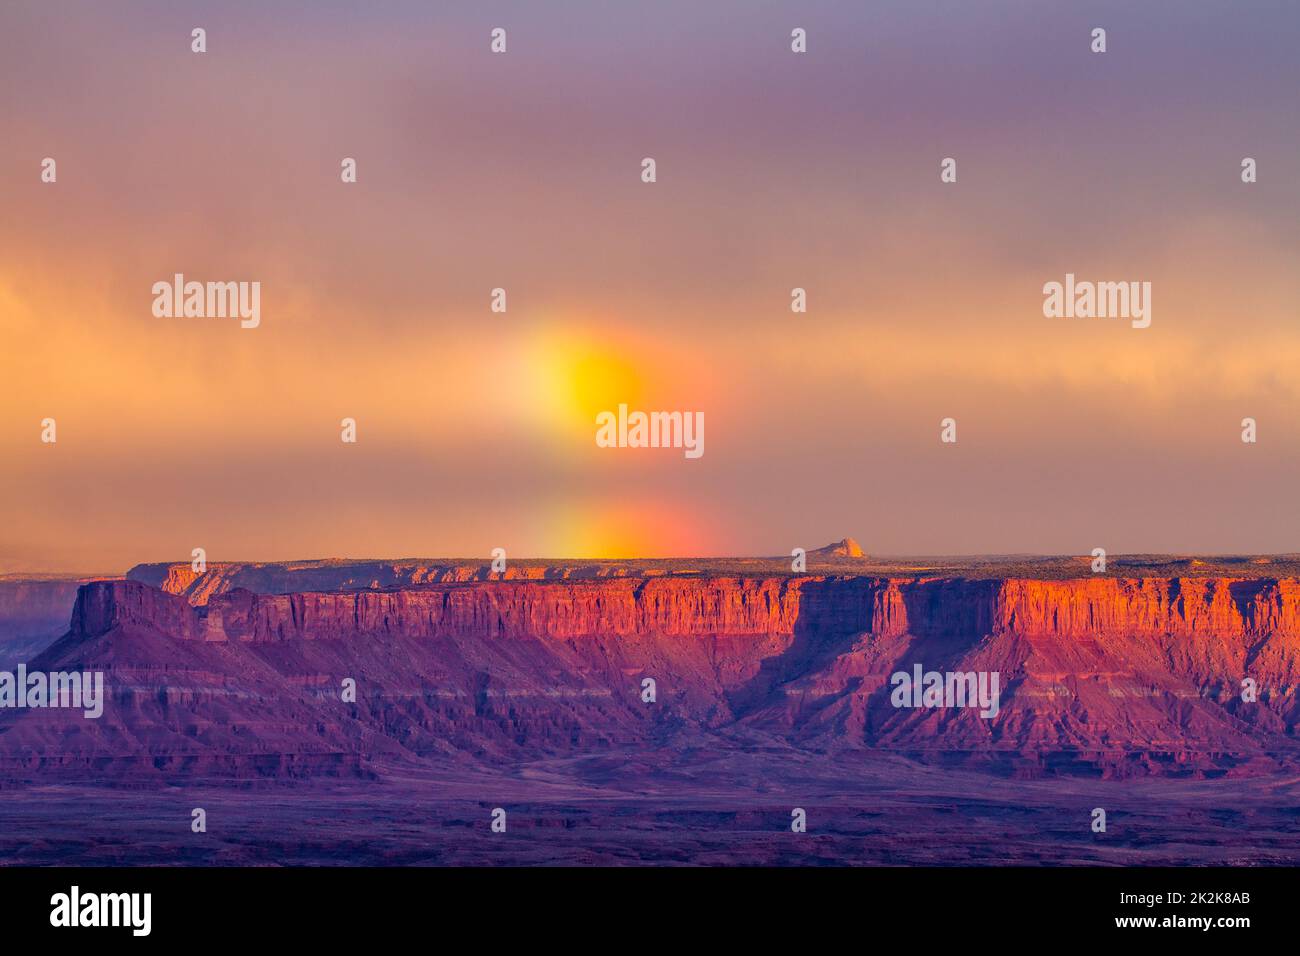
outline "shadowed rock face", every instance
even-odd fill
[[[1089,579],[1054,581],[797,576],[760,578],[719,577],[441,583],[387,590],[258,594],[242,588],[209,595],[204,606],[136,581],[99,581],[81,586],[68,633],[28,666],[32,670],[104,670],[110,699],[98,721],[67,710],[0,710],[0,766],[11,778],[93,766],[106,777],[364,775],[400,763],[515,761],[607,750],[744,752],[777,745],[809,754],[881,750],[1029,776],[1070,771],[1242,773],[1297,764],[1295,676],[1300,658],[1300,582],[1288,579]],[[889,676],[920,664],[926,671],[999,673],[1000,711],[988,720],[972,708],[895,708]],[[1240,699],[1245,676],[1258,682],[1259,702]],[[644,678],[656,681],[656,702],[641,700]],[[341,699],[344,679],[356,681],[356,702]]]

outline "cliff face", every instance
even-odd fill
[[[1073,635],[1129,633],[1221,637],[1227,639],[1241,639],[1274,634],[1300,635],[1300,581],[1284,580],[1201,578],[1149,579],[1133,581],[1096,578],[1072,581],[1006,581],[999,586],[994,630],[1033,634]]]
[[[615,749],[738,751],[757,745],[807,750],[888,749],[942,762],[986,762],[1008,772],[1235,772],[1300,764],[1295,738],[1300,667],[1300,583],[1294,580],[1178,579],[983,580],[803,576],[774,578],[718,577],[440,583],[398,589],[262,594],[239,588],[209,594],[203,606],[137,581],[93,582],[80,588],[70,631],[30,667],[104,670],[112,698],[101,721],[88,722],[60,710],[0,713],[0,768],[129,767],[134,772],[259,774],[354,772],[401,760],[508,760]],[[1001,702],[989,719],[972,707],[898,708],[891,702],[891,674],[919,666],[928,671],[998,674]],[[1242,700],[1242,678],[1256,681],[1258,701]],[[655,702],[642,699],[647,677],[656,683]],[[355,682],[356,700],[344,699],[344,681]]]
[[[664,637],[789,634],[793,631],[805,588],[824,586],[824,580],[612,580],[596,583],[491,582],[430,586],[392,591],[359,590],[327,593],[255,594],[242,588],[210,596],[201,608],[190,607],[183,599],[134,582],[107,582],[82,589],[77,606],[96,610],[74,615],[74,629],[93,636],[119,623],[132,623],[171,632],[184,639],[259,641],[331,639],[390,634],[424,638],[471,635],[493,638],[564,640],[594,635],[619,636],[650,634]],[[861,593],[857,588],[840,588],[841,600],[820,615],[827,624],[847,628],[864,620]]]
[[[793,634],[797,628],[872,635],[1078,637],[1169,635],[1247,642],[1264,636],[1300,636],[1300,582],[1294,580],[1226,579],[1082,579],[1069,581],[836,578],[807,576],[786,578],[619,578],[597,582],[486,581],[472,584],[438,584],[394,590],[354,590],[328,593],[260,594],[241,588],[209,594],[200,611],[169,593],[131,581],[98,581],[80,589],[71,629],[93,636],[121,622],[152,626],[185,639],[256,640],[322,639],[396,632],[423,638],[476,632],[493,637],[564,639],[594,634],[684,636]]]
[[[133,625],[148,628],[182,640],[193,639],[199,634],[199,619],[187,602],[182,599],[153,588],[126,581],[91,582],[78,589],[69,627],[70,634],[78,638],[88,638],[103,634],[117,627]]]

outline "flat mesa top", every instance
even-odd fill
[[[871,555],[856,557],[808,550],[805,574],[876,577],[1058,580],[1097,577],[1124,578],[1197,578],[1267,579],[1300,578],[1300,554],[1256,555],[1213,555],[1107,554],[1104,573],[1094,572],[1092,555],[883,556]],[[431,558],[336,558],[283,561],[209,561],[205,570],[237,578],[253,588],[299,580],[306,590],[329,589],[327,581],[339,576],[350,581],[347,587],[378,587],[446,581],[490,580],[491,558],[483,556]],[[795,574],[791,557],[752,557],[608,559],[582,558],[508,558],[506,578],[532,580],[587,580],[622,577],[783,577]],[[188,562],[163,562],[136,565],[127,576],[158,587],[172,573],[192,581]]]
[[[1054,580],[1092,576],[1092,556],[999,555],[995,556],[868,556],[856,558],[807,554],[806,573],[884,577],[1003,578]],[[1270,579],[1300,577],[1300,554],[1233,556],[1139,555],[1107,555],[1105,576],[1127,578],[1221,577]],[[510,561],[511,567],[580,568],[605,568],[634,576],[640,573],[681,576],[700,575],[782,576],[791,574],[791,558],[725,558],[632,559],[613,561],[525,559]]]

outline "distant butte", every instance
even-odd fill
[[[852,537],[846,537],[836,543],[829,544],[824,547],[808,552],[814,555],[859,558],[865,557],[865,553],[857,542]]]

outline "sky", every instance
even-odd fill
[[[1160,552],[1261,553],[1300,551],[1295,490],[1300,473],[1300,58],[1300,7],[1290,2],[912,2],[63,3],[16,2],[0,11],[0,572],[119,572],[140,561],[234,560],[408,556],[633,557],[783,554],[850,535],[876,554]],[[1152,326],[1135,330],[1126,319],[1044,318],[1043,286],[1070,273],[1082,280],[1151,282]],[[618,408],[704,412],[706,451],[596,447],[595,415]],[[152,285],[178,273],[195,280],[261,282],[261,321],[154,316]],[[190,52],[192,28],[207,30],[207,53]],[[1090,52],[1092,28],[1107,29],[1107,52]],[[1257,160],[1258,182],[1241,182],[1242,157]],[[808,312],[791,312],[792,288],[807,289]],[[342,158],[357,159],[357,183],[341,182]],[[492,28],[506,28],[507,52],[490,52]],[[793,28],[807,30],[807,54],[790,51]],[[1257,420],[1258,442],[1241,442],[1242,418]],[[957,182],[940,182],[943,158],[957,159]],[[940,422],[956,419],[957,442],[940,442]],[[40,181],[44,157],[57,160],[57,182]],[[356,419],[357,442],[339,440],[344,417]],[[642,158],[655,158],[657,182],[641,182]],[[43,418],[55,418],[57,442],[41,442]],[[489,308],[496,287],[507,290],[507,312]]]

